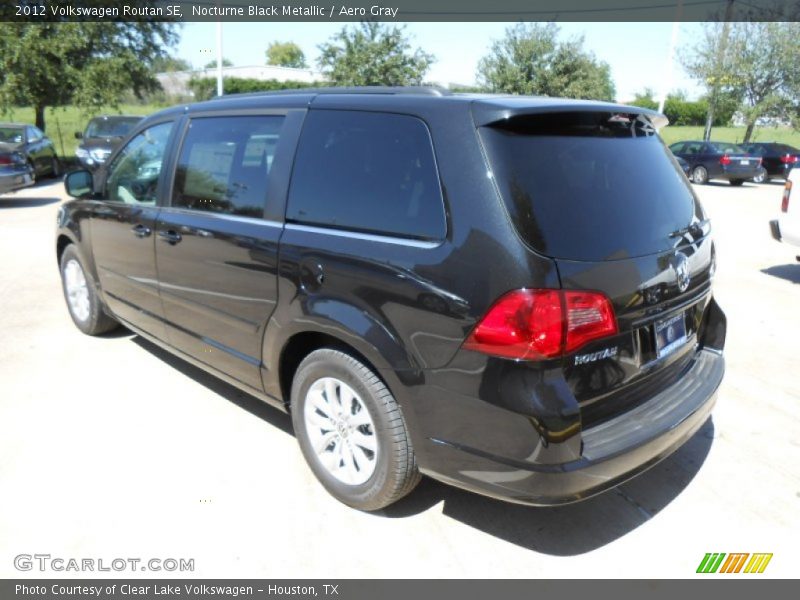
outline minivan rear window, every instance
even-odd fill
[[[704,216],[691,187],[670,152],[644,117],[597,112],[532,115],[509,119],[479,129],[494,177],[505,205],[520,234],[533,249],[549,257],[582,261],[613,260],[656,253],[674,248],[676,238],[674,233]]]

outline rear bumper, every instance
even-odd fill
[[[428,468],[422,470],[436,479],[482,494],[527,505],[552,505],[569,503],[581,500],[620,484],[652,466],[675,451],[693,436],[709,418],[724,372],[724,357],[714,350],[701,350],[696,355],[690,368],[672,385],[636,408],[581,433],[582,450],[578,459],[556,464],[535,463],[536,455],[521,460],[492,454],[443,439],[431,439],[427,458]]]
[[[34,181],[29,168],[24,168],[0,172],[0,193],[5,193],[33,185]]]
[[[723,169],[720,175],[713,177],[730,181],[741,180],[749,180],[755,177],[759,173],[758,168],[752,168],[754,169],[738,170],[729,170]]]
[[[769,222],[771,234],[776,241],[781,242],[782,240],[780,229],[779,220],[771,220]]]

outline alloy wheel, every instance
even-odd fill
[[[334,377],[323,377],[314,382],[308,390],[304,404],[304,421],[310,443],[321,465],[334,477],[341,482],[350,485],[360,485],[366,483],[375,471],[379,448],[374,423],[365,404],[356,392],[344,382]]]

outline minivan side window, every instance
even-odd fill
[[[303,224],[419,239],[442,239],[447,232],[444,205],[429,131],[423,121],[413,116],[385,113],[327,110],[311,110],[305,120],[293,171],[287,208],[287,221]]]
[[[284,119],[283,116],[255,116],[202,117],[193,119],[185,138],[176,170],[171,206],[197,210],[251,217],[262,217],[265,205],[268,179]]]
[[[157,186],[165,156],[168,139],[174,122],[165,122],[146,129],[134,137],[118,154],[110,166],[106,182],[105,198],[111,201],[133,204],[155,204],[157,196]]]

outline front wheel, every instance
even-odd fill
[[[696,184],[706,184],[708,181],[708,172],[706,168],[702,166],[696,166],[692,171],[692,182]]]
[[[98,335],[118,327],[118,323],[105,313],[97,293],[96,286],[91,276],[87,274],[80,258],[73,245],[68,245],[64,251],[60,263],[63,290],[68,309],[71,317],[76,326],[84,333],[88,335]]]
[[[411,441],[399,406],[391,393],[373,371],[354,357],[340,351],[326,348],[312,352],[299,365],[293,381],[291,395],[291,408],[294,430],[306,461],[317,478],[331,495],[347,505],[366,511],[378,510],[395,502],[413,490],[420,480]]]

